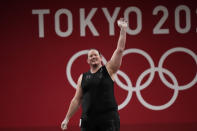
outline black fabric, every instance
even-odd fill
[[[114,93],[114,83],[109,74],[105,66],[102,66],[96,73],[92,73],[89,71],[83,74],[82,81],[81,85],[83,94],[82,105],[82,115],[87,115],[87,116],[91,115],[95,115],[103,113],[108,111],[117,110],[117,104],[115,100]]]
[[[82,114],[81,118],[82,120],[81,127],[82,131],[119,131],[120,124],[118,112],[117,113],[118,108],[114,95],[114,83],[109,74],[105,66],[102,66],[96,73],[92,73],[89,71],[85,73],[83,73],[82,82],[81,84],[83,96],[82,101]]]
[[[82,120],[81,125],[81,131],[120,131],[120,121],[118,112],[114,111],[110,111],[112,112],[105,113],[99,116],[93,118],[95,119],[93,121],[91,117],[89,120],[89,116],[87,119]]]

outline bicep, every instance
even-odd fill
[[[107,64],[109,71],[113,73],[116,73],[119,68],[120,68],[122,61],[123,51],[118,49],[116,49],[113,54],[110,60]]]
[[[80,101],[82,98],[82,90],[81,86],[82,76],[81,74],[78,80],[75,94],[74,99],[78,101]]]

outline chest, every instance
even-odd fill
[[[100,85],[101,85],[104,80],[104,76],[102,72],[97,72],[99,73],[92,74],[90,73],[86,74],[83,82],[85,88],[92,87],[96,87]]]

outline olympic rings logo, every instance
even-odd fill
[[[150,66],[150,68],[144,71],[138,78],[135,87],[133,86],[131,81],[129,78],[123,71],[119,70],[118,69],[117,74],[124,78],[127,84],[128,85],[126,85],[120,81],[117,75],[115,75],[115,81],[119,87],[129,92],[126,98],[118,107],[119,110],[122,109],[128,104],[132,97],[133,92],[136,92],[136,96],[143,106],[151,110],[163,110],[171,106],[175,101],[178,96],[178,92],[181,90],[185,90],[190,88],[197,83],[197,72],[192,81],[187,84],[183,85],[179,85],[179,84],[176,78],[173,74],[173,73],[163,67],[163,64],[166,58],[171,54],[177,52],[184,52],[190,55],[194,60],[197,66],[197,55],[192,51],[186,48],[181,47],[177,47],[169,50],[164,53],[161,57],[157,68],[155,65],[152,59],[149,55],[149,54],[142,50],[138,49],[126,49],[123,54],[123,56],[126,55],[133,53],[136,53],[141,55],[147,59]],[[142,90],[149,86],[153,79],[156,71],[157,73],[158,71],[159,76],[164,84],[166,86],[174,90],[174,92],[172,98],[166,103],[162,105],[152,105],[145,101],[142,96],[140,92]],[[75,88],[76,88],[76,84],[73,80],[71,74],[71,68],[73,63],[78,57],[82,55],[86,55],[88,52],[88,50],[82,50],[73,55],[70,59],[67,65],[66,69],[66,73],[69,83]],[[147,74],[151,74],[147,80],[144,84],[141,84],[141,83],[143,79]],[[174,84],[169,83],[165,78],[163,74],[165,74],[169,76],[173,83]],[[103,56],[103,63],[106,64],[107,62],[105,58]]]

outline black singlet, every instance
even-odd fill
[[[82,101],[82,116],[85,115],[87,115],[86,116],[99,114],[110,111],[116,111],[117,109],[117,104],[114,95],[114,83],[109,74],[105,66],[102,66],[96,73],[92,73],[89,71],[85,73],[83,73],[82,81],[81,84],[83,96]]]

